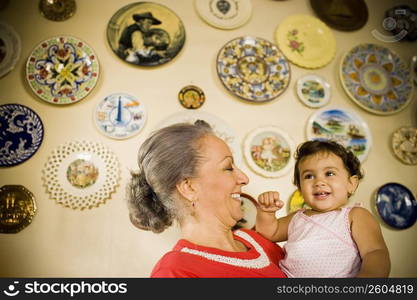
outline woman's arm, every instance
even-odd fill
[[[379,224],[368,210],[358,207],[356,207],[351,210],[350,215],[352,236],[358,247],[362,261],[361,269],[357,275],[357,277],[388,277],[390,272],[390,262],[389,253],[382,234]]]

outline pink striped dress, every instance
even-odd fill
[[[284,247],[285,253],[285,257],[279,264],[282,270],[286,273],[288,277],[309,277],[313,278],[322,277],[330,278],[353,277],[359,272],[361,264],[361,259],[356,245],[352,238],[350,228],[349,217],[349,213],[352,207],[346,207],[339,210],[332,211],[325,213],[307,216],[302,209],[296,213],[290,222],[288,230],[288,240]]]

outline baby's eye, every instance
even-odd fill
[[[334,176],[335,174],[335,172],[333,171],[327,171],[326,174],[326,176]]]
[[[313,175],[311,174],[306,174],[306,176],[305,174],[303,178],[306,179],[312,179],[313,177]]]

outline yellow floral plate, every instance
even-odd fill
[[[334,58],[336,50],[336,42],[333,34],[329,27],[317,18],[306,15],[293,15],[281,21],[275,32],[275,39],[277,44],[288,60],[297,65],[304,68],[314,69],[323,67],[327,64]]]

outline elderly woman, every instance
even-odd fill
[[[244,229],[233,231],[232,227],[244,216],[241,207],[240,194],[242,187],[248,183],[248,177],[235,166],[231,152],[223,140],[217,137],[206,122],[198,120],[193,124],[177,124],[157,130],[143,143],[139,151],[139,172],[133,175],[128,187],[128,204],[131,222],[140,228],[158,233],[177,222],[181,231],[181,237],[172,250],[162,257],[152,270],[151,277],[286,277],[277,264],[284,256],[281,248],[263,237],[255,231]]]

